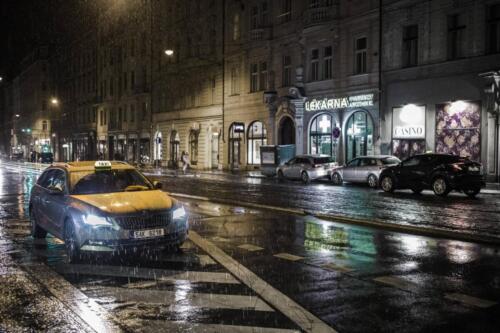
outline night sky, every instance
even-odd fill
[[[4,49],[0,54],[0,76],[10,79],[19,72],[22,59],[32,50],[41,45],[57,46],[68,42],[77,37],[90,18],[95,17],[96,8],[103,4],[98,2],[110,0],[1,0],[0,37]]]

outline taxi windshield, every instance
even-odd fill
[[[151,183],[137,171],[132,169],[128,169],[124,170],[116,170],[96,171],[92,170],[71,172],[71,194],[78,195],[97,194],[132,191],[150,190],[154,188]]]

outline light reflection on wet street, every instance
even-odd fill
[[[192,228],[272,286],[282,292],[340,332],[380,332],[421,331],[458,332],[497,332],[500,324],[500,247],[391,232],[327,221],[309,216],[299,216],[250,208],[186,199],[185,203],[192,217]],[[50,237],[45,241],[35,243],[29,235],[29,225],[26,219],[29,190],[38,174],[0,167],[0,248],[3,240],[12,242],[8,256],[21,265],[43,263],[62,276],[87,297],[111,313],[125,329],[137,331],[251,332],[288,332],[299,329],[294,322],[274,308],[191,241],[186,242],[181,253],[156,252],[131,254],[121,257],[90,257],[77,264],[67,265],[62,242]],[[313,185],[305,189],[297,183],[276,184],[272,181],[256,179],[248,181],[207,180],[181,177],[163,179],[167,191],[237,199],[269,204],[287,204],[292,207],[312,208],[378,218],[403,216],[406,223],[444,223],[448,225],[473,227],[483,232],[489,232],[488,227],[498,215],[498,197],[485,195],[476,201],[456,196],[440,200],[427,194],[416,198],[404,192],[389,198],[366,188],[349,186],[335,187],[325,184]],[[460,217],[452,223],[452,216]]]

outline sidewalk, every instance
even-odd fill
[[[10,241],[2,238],[0,229],[0,332],[30,332],[34,331],[67,332],[94,332],[75,313],[71,311],[62,303],[16,264],[9,255],[19,252],[12,247]]]

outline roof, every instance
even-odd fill
[[[58,167],[66,169],[71,172],[78,171],[92,171],[95,169],[95,165],[96,161],[81,161],[77,162],[60,162],[52,163],[50,167]],[[136,169],[131,165],[122,161],[111,161],[111,169]]]

